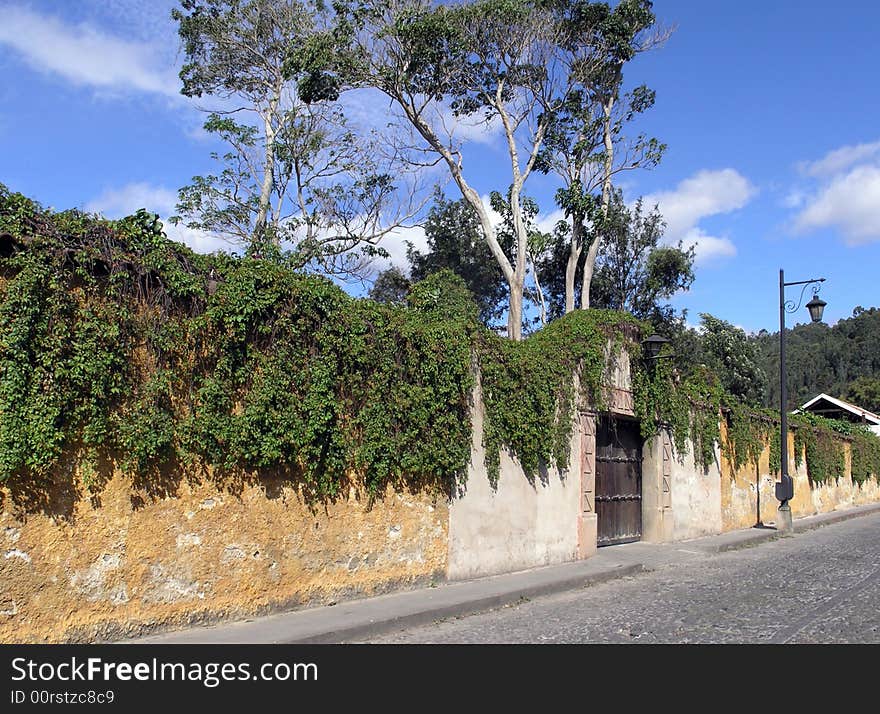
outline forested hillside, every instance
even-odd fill
[[[851,401],[873,411],[880,411],[880,307],[867,308],[856,307],[851,318],[841,320],[832,327],[822,323],[799,325],[787,332],[786,348],[788,407],[795,408],[820,392]],[[768,406],[779,405],[779,334],[762,331],[755,339],[758,346],[763,368],[769,378],[765,401]]]

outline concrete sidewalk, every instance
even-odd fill
[[[172,644],[329,643],[365,638],[452,617],[461,617],[544,595],[581,588],[606,581],[675,565],[727,551],[750,546],[784,536],[771,527],[747,529],[675,543],[653,544],[639,542],[603,548],[590,559],[466,581],[447,583],[437,587],[405,591],[243,621],[166,633],[125,642],[141,644],[155,643]],[[879,503],[794,520],[794,534],[851,518],[880,513]]]

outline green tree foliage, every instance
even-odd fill
[[[648,0],[622,0],[612,9],[608,3],[566,2],[551,3],[556,14],[560,44],[571,57],[571,90],[557,107],[548,128],[538,170],[556,173],[563,183],[556,193],[557,204],[564,210],[567,222],[568,249],[557,279],[564,287],[563,310],[568,312],[576,308],[576,282],[580,283],[580,307],[587,308],[591,306],[592,281],[597,258],[602,250],[603,222],[609,218],[613,196],[613,179],[619,173],[640,168],[651,168],[658,164],[666,148],[664,144],[643,134],[633,137],[625,133],[632,120],[653,106],[656,94],[645,86],[640,86],[621,96],[624,66],[640,53],[663,42],[664,36],[652,30],[656,19]]]
[[[474,296],[479,307],[480,319],[487,325],[501,316],[507,294],[507,286],[502,273],[487,244],[482,238],[478,217],[471,206],[464,200],[447,200],[440,196],[432,207],[427,217],[424,227],[428,248],[427,252],[421,253],[411,246],[407,249],[407,257],[411,266],[411,276],[414,281],[423,280],[433,273],[446,268],[459,275]],[[501,238],[501,245],[507,252],[510,248],[510,240]]]
[[[846,400],[875,413],[880,413],[880,377],[870,377],[862,376],[857,378],[848,385],[844,396]]]
[[[382,0],[359,2],[343,0],[334,4],[336,15],[334,30],[316,39],[297,55],[309,55],[311,72],[330,76],[336,85],[345,88],[373,88],[387,95],[410,133],[415,132],[422,149],[441,163],[478,216],[482,234],[508,285],[508,335],[517,341],[522,335],[523,297],[527,275],[528,237],[521,201],[526,180],[534,170],[545,170],[548,164],[542,150],[555,122],[575,98],[595,89],[603,110],[605,133],[613,133],[611,114],[619,86],[620,66],[634,55],[640,31],[654,22],[646,0],[624,0],[613,11],[607,3],[571,2],[536,2],[532,0],[476,0],[455,6],[418,0],[390,4]],[[510,173],[508,200],[510,205],[515,246],[512,261],[501,246],[486,203],[471,184],[474,175],[465,163],[460,141],[448,132],[449,116],[500,125],[505,140]],[[609,178],[603,182],[603,197],[610,194]]]
[[[624,203],[620,194],[616,192],[610,207],[609,217],[603,224],[602,234],[603,251],[599,253],[591,288],[591,306],[626,311],[640,319],[650,321],[656,331],[669,335],[679,330],[683,315],[677,315],[673,307],[665,302],[676,293],[689,288],[695,277],[693,270],[694,248],[683,249],[681,242],[676,246],[660,245],[665,225],[657,209],[645,214],[641,199],[630,209]],[[551,315],[564,313],[566,292],[565,267],[569,252],[567,242],[559,241],[554,244],[554,249],[538,268],[550,298]],[[580,262],[575,280],[576,286],[580,286],[584,267]]]
[[[700,355],[702,364],[709,368],[718,378],[724,390],[749,404],[760,405],[767,386],[768,378],[761,364],[759,352],[743,330],[725,321],[706,313],[701,313]]]
[[[178,214],[170,220],[244,244],[252,257],[283,257],[289,266],[345,276],[362,273],[370,258],[383,252],[377,245],[383,236],[413,213],[412,196],[399,178],[401,168],[381,155],[370,136],[356,135],[334,101],[338,94],[331,85],[324,85],[292,59],[288,49],[302,45],[326,25],[327,13],[322,4],[306,0],[182,0],[171,16],[178,24],[185,60],[180,74],[183,94],[233,105],[234,109],[210,112],[203,128],[225,147],[211,154],[220,171],[195,177],[179,193]]]
[[[786,363],[789,409],[794,409],[820,393],[843,398],[865,407],[871,409],[868,404],[861,404],[856,396],[871,399],[871,380],[880,379],[880,350],[876,349],[880,342],[880,308],[855,308],[852,318],[843,319],[830,327],[824,323],[801,323],[786,331]],[[764,370],[775,377],[769,381],[764,400],[765,405],[778,408],[779,400],[779,333],[762,333],[755,338]],[[860,380],[854,391],[850,392],[850,385]]]
[[[552,43],[546,42],[546,14],[539,5],[522,0],[483,0],[452,6],[418,1],[392,5],[381,0],[374,2],[336,2],[337,27],[333,37],[333,52],[312,53],[326,63],[314,65],[319,69],[330,66],[347,86],[375,88],[388,96],[400,111],[404,121],[423,140],[425,148],[446,166],[462,195],[479,217],[483,237],[507,282],[509,298],[508,333],[513,340],[522,337],[522,299],[526,272],[525,233],[517,227],[517,260],[512,263],[499,244],[488,208],[469,182],[470,171],[465,171],[458,142],[447,134],[444,117],[451,111],[454,115],[501,121],[508,141],[514,215],[519,215],[519,198],[525,180],[532,171],[549,118],[545,113]],[[529,120],[537,119],[537,128]]]
[[[410,281],[399,268],[393,266],[378,274],[368,294],[371,299],[380,303],[401,305],[405,304],[411,285]]]

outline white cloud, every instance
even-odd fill
[[[480,198],[488,213],[491,224],[496,230],[502,223],[502,216],[491,207],[491,199],[490,194],[483,194]]]
[[[565,220],[565,212],[561,209],[558,208],[545,215],[539,215],[536,225],[537,229],[544,233],[553,233],[558,222]]]
[[[655,204],[659,204],[659,209],[666,223],[666,238],[674,242],[683,238],[702,219],[714,215],[727,213],[743,207],[757,192],[747,179],[732,168],[719,170],[704,170],[679,183],[674,190],[647,195],[643,199],[644,206],[652,208]]]
[[[822,180],[813,193],[805,197],[802,203],[790,207],[800,209],[794,219],[793,225],[796,232],[802,233],[824,228],[837,229],[848,245],[858,245],[880,240],[880,141],[869,143],[843,146],[828,153],[820,160],[813,162],[802,162],[799,166],[802,173]]]
[[[233,244],[224,239],[204,231],[187,227],[183,225],[176,226],[165,221],[163,223],[166,235],[171,240],[185,244],[194,251],[200,253],[210,253],[220,251],[241,253],[244,249],[239,245]]]
[[[106,91],[137,91],[158,94],[175,98],[179,97],[179,81],[173,67],[156,62],[157,50],[146,42],[131,41],[110,35],[88,24],[67,25],[56,17],[40,14],[21,6],[7,5],[0,8],[3,19],[0,23],[0,44],[10,47],[38,70],[58,75],[76,84]]]
[[[708,235],[698,224],[701,220],[711,216],[728,213],[744,207],[758,191],[751,183],[734,169],[727,168],[720,170],[703,170],[679,183],[673,190],[648,195],[643,198],[643,206],[651,209],[656,203],[666,223],[665,241],[673,244],[681,240],[686,247],[695,246],[697,264],[704,264],[715,258],[736,256],[736,247],[729,238]]]
[[[98,213],[110,218],[117,218],[132,214],[141,208],[159,214],[168,237],[172,240],[184,243],[196,252],[207,253],[222,250],[227,252],[235,250],[236,246],[225,240],[212,234],[183,226],[176,226],[168,222],[168,217],[175,214],[175,206],[177,202],[177,193],[167,188],[144,183],[132,183],[116,189],[107,190],[84,207],[84,211]]]
[[[802,232],[823,228],[838,227],[850,246],[880,240],[880,166],[870,165],[863,165],[835,177],[821,189],[795,219],[795,230]]]
[[[481,121],[477,116],[465,117],[456,117],[451,108],[444,106],[438,114],[438,126],[442,126],[446,133],[454,142],[473,143],[491,146],[503,135],[503,125],[499,117],[494,116],[488,121]]]
[[[428,244],[424,229],[420,226],[396,228],[381,239],[380,246],[389,253],[389,258],[379,258],[375,260],[372,266],[377,273],[393,266],[408,274],[410,267],[406,256],[407,242],[411,242],[417,251],[424,253],[428,251]]]
[[[173,212],[177,199],[177,193],[167,188],[154,186],[146,183],[134,183],[115,189],[108,189],[85,206],[86,212],[97,212],[111,218],[116,218],[131,214],[141,207],[155,213],[166,214]]]
[[[824,177],[833,176],[855,165],[871,159],[880,158],[880,141],[877,142],[843,146],[828,153],[820,160],[812,162],[802,162],[797,166],[801,172],[812,177]]]
[[[692,228],[682,239],[684,248],[695,247],[695,263],[704,264],[718,258],[735,256],[737,252],[735,245],[727,238],[711,236],[707,234],[701,228]]]

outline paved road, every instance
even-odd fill
[[[880,643],[880,515],[869,515],[734,552],[696,558],[689,562],[575,591],[546,597],[482,614],[411,629],[371,640],[377,643],[867,643]]]

